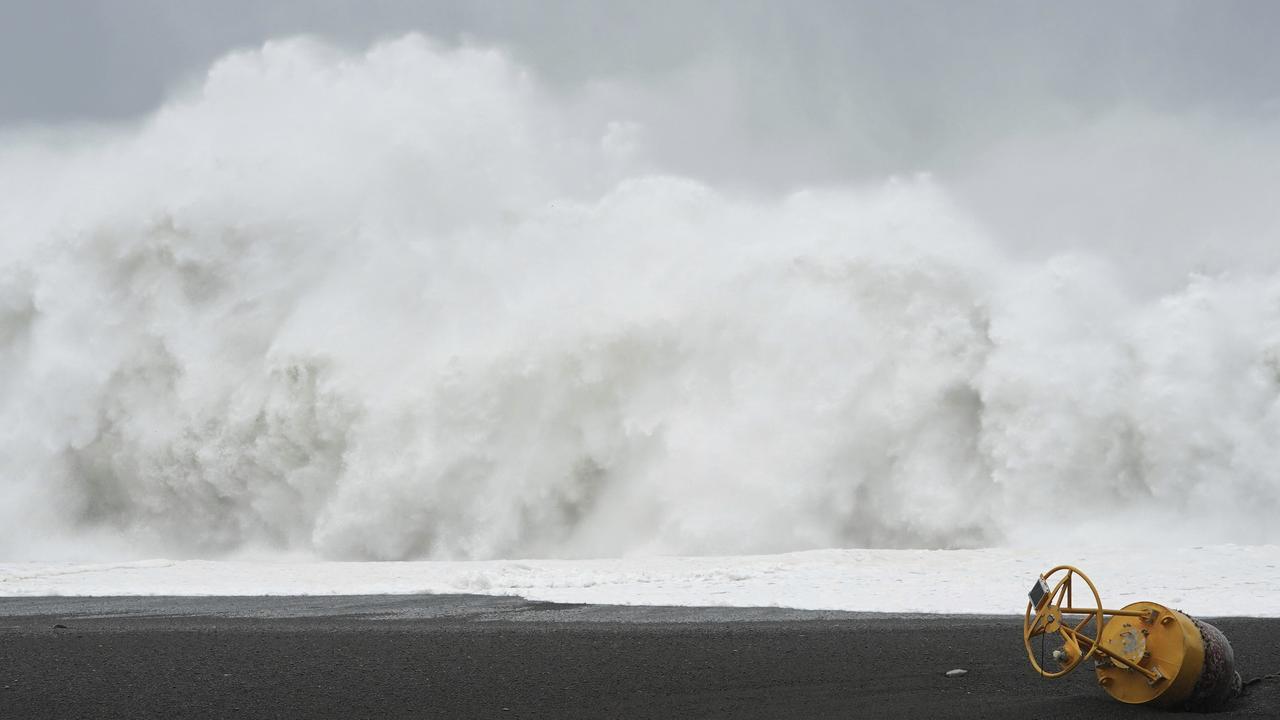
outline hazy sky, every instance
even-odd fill
[[[357,49],[381,38],[417,30],[448,42],[469,41],[502,46],[557,92],[645,128],[648,148],[662,168],[724,183],[773,187],[853,181],[928,170],[948,180],[988,223],[1018,247],[1121,247],[1133,263],[1174,237],[1179,248],[1199,248],[1178,263],[1197,265],[1205,243],[1228,242],[1234,263],[1267,261],[1280,221],[1272,207],[1280,163],[1280,63],[1274,43],[1280,29],[1280,2],[892,2],[804,1],[644,2],[378,1],[0,0],[0,127],[129,120],[151,111],[231,49],[255,46],[274,36],[308,33]]]
[[[1206,107],[1245,115],[1274,114],[1280,101],[1280,63],[1274,61],[1275,34],[1280,28],[1280,5],[1264,2],[915,2],[804,1],[649,2],[369,0],[221,0],[0,0],[0,123],[112,118],[138,114],[158,105],[167,89],[202,71],[213,59],[233,48],[254,46],[274,36],[309,32],[358,48],[380,37],[417,30],[449,41],[467,37],[508,47],[546,77],[573,83],[602,78],[662,78],[700,64],[725,64],[754,100],[787,102],[774,114],[802,116],[813,122],[837,122],[840,113],[867,102],[882,105],[884,114],[919,118],[910,131],[926,140],[939,138],[944,113],[986,117],[997,109],[1014,112],[1052,101],[1060,113],[1088,112],[1114,102],[1139,102],[1165,107]]]

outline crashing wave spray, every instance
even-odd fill
[[[286,551],[371,559],[766,552],[829,546],[959,547],[1143,532],[1196,510],[1197,526],[1177,530],[1195,541],[1278,542],[1280,498],[1280,279],[1201,278],[1155,302],[1131,298],[1102,260],[1067,256],[1036,264],[1006,258],[929,177],[752,199],[682,178],[641,173],[636,128],[618,123],[593,136],[519,67],[494,50],[441,48],[413,36],[352,56],[298,39],[223,58],[195,94],[170,103],[137,129],[60,147],[11,139],[0,153],[0,418],[0,557],[19,559],[64,555]],[[1068,508],[1047,526],[1036,509]],[[1116,513],[1100,517],[1100,495]]]

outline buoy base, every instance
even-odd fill
[[[1232,650],[1224,635],[1213,626],[1156,603],[1140,602],[1128,605],[1122,610],[1137,612],[1136,616],[1114,615],[1102,629],[1098,641],[1108,654],[1100,654],[1095,666],[1098,682],[1109,695],[1124,703],[1149,705],[1171,709],[1218,710],[1239,693],[1240,679],[1235,671]]]

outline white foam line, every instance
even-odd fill
[[[1066,548],[951,550],[828,550],[761,556],[449,562],[313,562],[166,560],[88,565],[61,563],[0,563],[0,596],[214,595],[290,595],[464,593],[519,596],[543,601],[646,605],[766,606],[876,612],[969,613],[1022,613],[1026,592],[1038,573],[1063,562],[1079,566],[1095,581],[1107,608],[1150,599],[1202,616],[1280,616],[1280,547],[1223,545],[1176,549]]]

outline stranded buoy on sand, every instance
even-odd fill
[[[1153,602],[1132,603],[1119,610],[1104,609],[1098,591],[1088,577],[1074,567],[1062,565],[1040,576],[1031,592],[1024,619],[1023,640],[1031,665],[1043,678],[1061,678],[1092,657],[1099,685],[1112,697],[1124,703],[1150,705],[1170,709],[1219,710],[1240,693],[1241,678],[1235,670],[1232,650],[1225,636],[1214,626]]]

